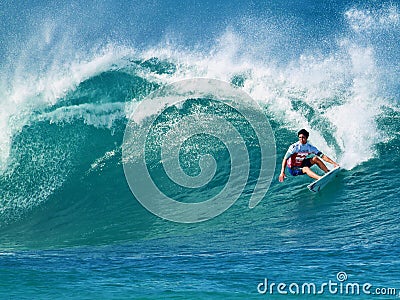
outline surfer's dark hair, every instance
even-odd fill
[[[300,136],[298,135],[302,134],[308,138],[309,136],[309,132],[304,129],[301,129],[298,133],[297,135]]]

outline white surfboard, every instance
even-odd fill
[[[315,181],[307,186],[310,191],[314,192],[318,192],[322,189],[331,181],[336,177],[340,169],[340,167],[338,166],[328,172],[323,176],[319,179]]]

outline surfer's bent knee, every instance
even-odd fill
[[[323,162],[322,161],[318,156],[314,156],[311,160],[312,163],[314,164],[319,162]]]

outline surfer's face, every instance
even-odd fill
[[[307,137],[302,134],[298,136],[300,142],[303,144],[307,143]]]

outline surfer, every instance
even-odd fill
[[[310,167],[315,164],[325,173],[329,171],[325,164],[320,158],[329,163],[334,165],[335,167],[340,165],[325,155],[314,146],[308,143],[307,140],[310,134],[305,129],[301,129],[298,133],[299,141],[291,145],[287,151],[283,159],[282,164],[281,172],[278,180],[282,183],[285,177],[286,179],[285,170],[286,165],[289,171],[292,176],[304,175],[305,174],[312,178],[317,179],[322,177],[312,171]]]

